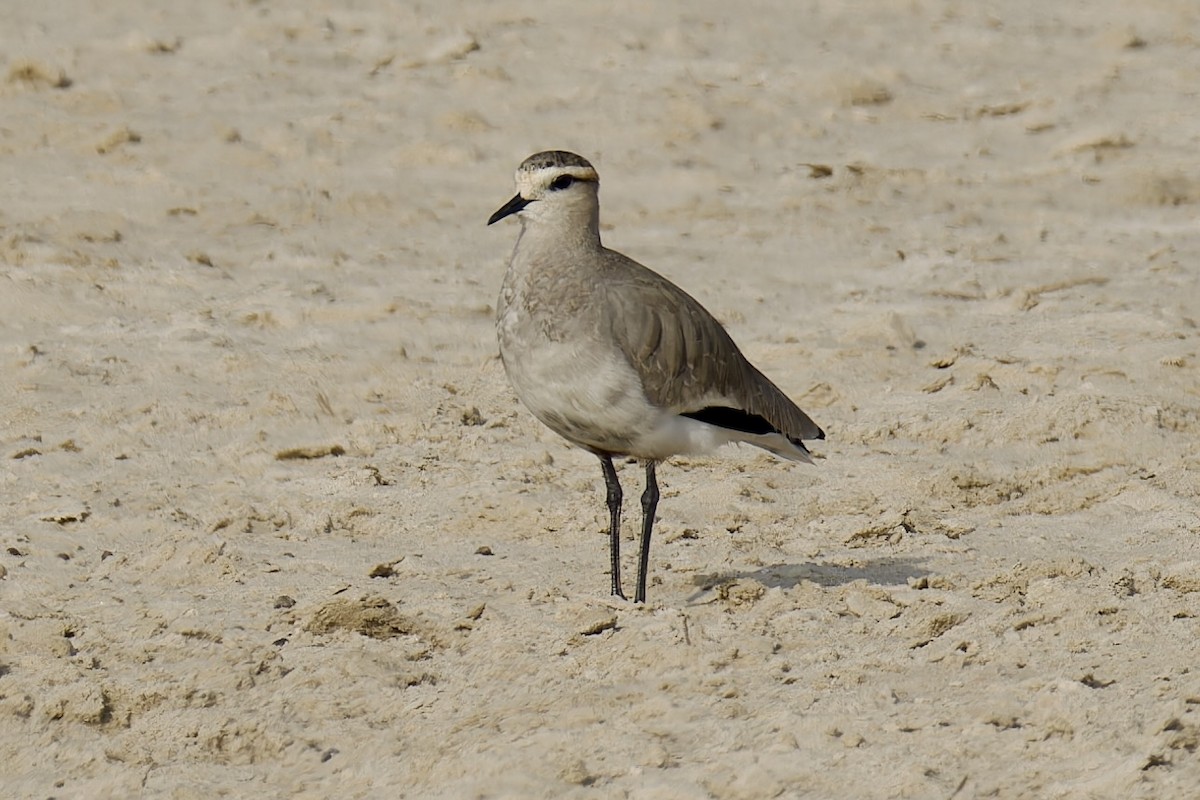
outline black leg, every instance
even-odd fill
[[[620,522],[623,494],[611,457],[606,455],[600,456],[606,487],[606,500],[610,515],[610,545],[612,588],[612,595],[626,599],[621,587],[620,566]]]
[[[649,557],[652,529],[657,505],[659,498],[659,491],[656,479],[656,461],[646,461],[646,485],[642,498],[643,520],[639,566],[638,582],[635,597],[635,602],[644,603],[646,599],[646,588],[649,564]]]

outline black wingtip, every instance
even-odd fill
[[[760,415],[748,413],[740,409],[720,406],[711,406],[692,412],[684,412],[680,415],[688,417],[714,426],[756,435],[762,435],[779,432],[773,425]]]
[[[760,435],[782,432],[762,416],[734,408],[718,406],[711,406],[692,412],[683,412],[681,415],[715,426],[750,434]],[[803,439],[825,440],[826,435],[822,428],[815,426],[816,432],[812,434],[804,434]],[[786,436],[790,441],[806,452],[808,452],[799,437]]]
[[[798,438],[788,436],[790,437],[786,437],[790,443],[791,443],[806,454],[811,454],[811,453],[802,440]]]

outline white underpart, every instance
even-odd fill
[[[713,425],[657,407],[646,398],[637,374],[620,354],[592,343],[543,343],[534,351],[505,349],[502,353],[510,379],[523,402],[540,421],[567,439],[599,451],[628,454],[643,459],[664,460],[674,455],[696,455],[709,453],[726,444],[743,443],[758,446],[784,458],[812,463],[807,453],[780,434],[750,434]],[[519,324],[518,310],[512,309],[500,319],[501,329]],[[731,405],[714,396],[697,404],[698,409],[710,405]]]

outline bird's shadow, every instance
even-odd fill
[[[755,570],[716,572],[693,576],[693,582],[700,588],[688,601],[694,601],[706,593],[742,579],[753,580],[768,588],[790,589],[805,581],[825,587],[841,586],[861,579],[872,585],[887,586],[907,584],[909,580],[928,576],[932,572],[922,566],[926,559],[914,558],[880,558],[867,561],[858,566],[846,566],[812,563],[783,563],[766,566]]]

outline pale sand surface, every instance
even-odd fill
[[[1193,798],[1200,783],[1200,10],[1193,0],[1069,2],[695,2],[642,11],[642,3],[110,2],[8,3],[0,35],[0,791],[4,797],[675,798]],[[561,442],[516,403],[497,358],[491,310],[517,227],[483,223],[512,193],[511,170],[545,147],[579,151],[600,169],[606,242],[678,281],[723,320],[750,357],[829,431],[815,469],[745,449],[665,464],[648,607],[609,602],[602,479],[596,459]],[[624,465],[628,511],[636,524],[641,470]]]

